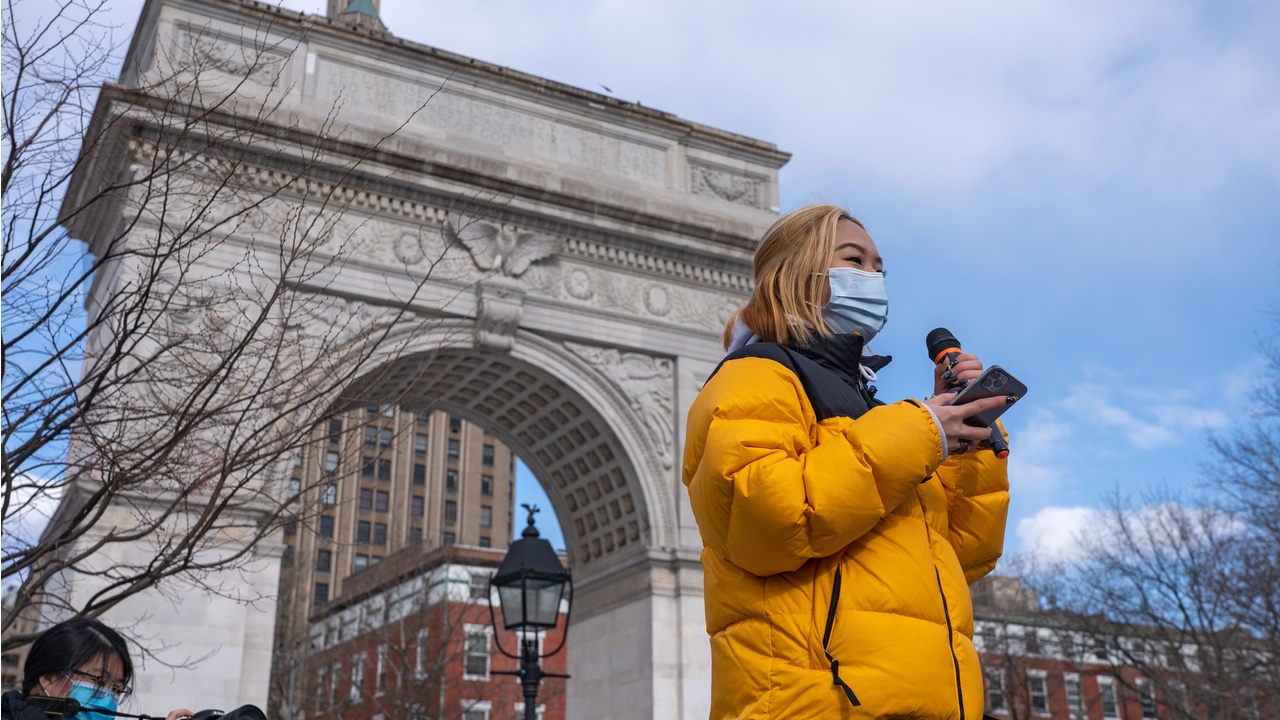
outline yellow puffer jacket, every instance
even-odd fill
[[[854,419],[840,414],[821,418],[805,389],[815,389],[813,377],[768,357],[730,357],[706,384],[689,411],[683,475],[703,540],[707,626],[712,646],[712,718],[950,718],[980,720],[983,707],[983,680],[972,640],[973,620],[968,585],[992,570],[1001,554],[1009,495],[1005,462],[984,450],[944,460],[939,434],[928,410],[912,401],[874,407]]]

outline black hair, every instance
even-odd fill
[[[44,632],[34,641],[25,663],[22,689],[23,695],[30,695],[38,686],[40,679],[46,675],[68,673],[100,657],[105,658],[115,655],[121,662],[123,683],[127,686],[132,684],[133,668],[126,642],[119,633],[97,620],[85,618],[74,618],[55,625]]]

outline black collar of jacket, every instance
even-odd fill
[[[838,375],[847,383],[856,388],[861,384],[861,373],[858,366],[862,364],[877,373],[893,360],[891,356],[863,355],[864,345],[863,337],[856,334],[837,334],[827,338],[816,337],[806,345],[791,344],[789,348]]]
[[[19,691],[15,691],[4,692],[0,705],[5,720],[44,720],[62,718],[65,713],[70,714],[79,710],[79,704],[75,703],[74,712],[65,699],[36,696],[26,697]]]

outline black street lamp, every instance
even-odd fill
[[[534,523],[534,515],[539,512],[538,507],[522,504],[529,513],[527,526],[519,539],[511,544],[505,557],[490,582],[489,604],[497,648],[508,657],[520,660],[520,669],[515,671],[493,671],[493,674],[512,675],[520,678],[523,691],[525,720],[536,720],[536,696],[543,677],[569,678],[566,674],[543,672],[539,660],[553,656],[563,648],[567,635],[568,615],[566,611],[566,629],[558,646],[552,652],[539,654],[536,633],[556,628],[561,600],[567,585],[570,612],[572,608],[572,580],[569,571],[565,569],[548,541],[541,539]],[[502,647],[492,603],[492,588],[497,588],[506,630],[518,630],[521,638],[521,650],[519,656],[509,653]]]

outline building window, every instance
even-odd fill
[[[448,442],[448,451],[447,456],[449,460],[457,461],[460,457],[460,442],[456,439],[450,439]]]
[[[374,457],[370,456],[362,456],[361,467],[361,473],[362,477],[371,478],[375,477],[375,472],[376,462]]]
[[[394,404],[384,404],[381,409],[381,414],[385,417],[390,418],[394,417],[396,408]]]
[[[372,527],[370,521],[359,521],[357,524],[357,543],[366,544],[370,541]]]
[[[1141,678],[1136,681],[1136,685],[1139,697],[1141,713],[1141,718],[1156,718],[1156,708],[1153,691],[1149,680],[1145,678]]]
[[[370,555],[370,565],[374,565],[378,564],[383,560],[382,556],[376,555]]]
[[[334,529],[335,525],[334,516],[320,516],[319,527],[319,535],[324,538],[332,539],[334,536]]]
[[[379,459],[377,465],[377,479],[383,481],[387,481],[391,479],[392,469],[392,465],[390,459]]]
[[[490,537],[486,536],[481,536],[479,539],[479,547],[484,548],[488,548],[492,547],[492,541]]]
[[[328,601],[328,597],[329,585],[326,583],[316,583],[314,587],[313,604],[315,606],[325,605]]]
[[[373,509],[373,490],[368,488],[361,488],[359,491],[359,509],[362,511],[368,511]]]
[[[466,624],[465,632],[464,680],[485,681],[489,679],[490,642],[491,627],[483,625]]]
[[[1032,712],[1038,715],[1047,715],[1049,710],[1048,698],[1045,675],[1034,671],[1028,671],[1028,675],[1027,679],[1029,694],[1029,702]]]
[[[1099,684],[1099,695],[1102,712],[1104,718],[1119,718],[1119,711],[1116,691],[1114,683],[1114,678],[1104,677],[1098,678]]]
[[[335,484],[330,483],[325,485],[322,489],[322,504],[325,506],[332,506],[336,505],[337,499],[337,488]]]
[[[332,709],[336,708],[339,688],[339,682],[342,672],[342,665],[340,661],[332,664],[329,671],[330,681],[328,687],[328,708]]]
[[[377,437],[378,429],[373,426],[365,426],[363,431],[364,435],[364,444],[368,446],[377,446]]]
[[[290,545],[286,545],[283,550],[281,558],[281,568],[287,568],[292,567],[294,563],[294,556],[295,554],[294,547]]]
[[[1072,674],[1064,676],[1064,683],[1067,700],[1067,704],[1070,715],[1074,718],[1083,718],[1084,714],[1084,704],[1080,681],[1077,675]]]
[[[364,674],[364,667],[366,659],[365,653],[361,652],[354,655],[352,659],[351,680],[351,684],[349,692],[349,700],[353,703],[358,703],[362,701],[362,697]]]
[[[444,513],[444,521],[447,523],[456,523],[457,519],[457,502],[450,500],[445,502]]]
[[[415,437],[415,452],[420,455],[425,455],[428,450],[428,436],[423,434],[417,434]]]
[[[329,420],[328,438],[330,444],[339,444],[341,440],[342,425],[342,421],[338,419],[333,419]]]
[[[489,575],[482,573],[473,573],[469,575],[469,597],[474,600],[487,598],[489,594]]]
[[[493,476],[489,475],[482,475],[481,482],[481,494],[485,496],[493,496]]]
[[[317,551],[316,570],[318,572],[330,572],[331,568],[332,553],[330,550],[322,549]]]
[[[368,555],[362,554],[356,554],[354,560],[353,572],[358,572],[362,571],[368,567],[369,561]]]
[[[419,680],[427,678],[427,651],[428,629],[425,628],[418,630],[415,640],[414,661],[414,677]]]
[[[328,686],[327,667],[321,667],[317,669],[316,679],[315,700],[315,712],[318,714],[324,712],[323,700],[328,694],[327,684]]]
[[[417,424],[426,426],[429,422],[430,416],[430,412],[422,412],[417,415]]]
[[[460,433],[462,425],[462,420],[459,416],[453,415],[449,415],[449,429],[451,433]]]
[[[1003,712],[1005,708],[1005,699],[1002,676],[998,670],[984,672],[986,683],[986,690],[989,712]]]
[[[379,522],[374,524],[372,542],[376,545],[385,545],[387,540],[387,524]]]
[[[494,465],[495,450],[494,446],[490,444],[483,445],[482,456],[482,464],[488,466]]]
[[[480,519],[479,517],[480,526],[487,528],[492,527],[492,506],[481,506],[480,511]]]
[[[424,496],[416,495],[411,497],[411,504],[410,513],[411,517],[420,518],[424,516],[425,500]]]
[[[328,473],[333,473],[337,471],[340,463],[340,454],[338,451],[330,450],[326,452],[325,467],[325,471]]]
[[[444,532],[442,535],[442,543],[445,545],[453,545],[456,541],[456,537],[455,533],[451,532]]]
[[[370,404],[366,406],[366,415],[372,416],[377,415],[380,411],[381,407],[380,404]]]
[[[301,480],[297,478],[290,478],[286,495],[287,498],[292,498],[299,494],[301,487]]]
[[[1037,629],[1035,626],[1027,626],[1024,630],[1024,645],[1027,654],[1036,655],[1041,652],[1041,646],[1039,640]]]
[[[294,467],[299,468],[303,467],[304,463],[304,454],[300,451],[295,458]]]
[[[463,701],[463,705],[466,709],[462,713],[461,720],[489,720],[489,713],[490,707],[488,703],[484,703],[473,701]]]
[[[391,444],[393,437],[393,430],[390,428],[384,428],[380,430],[379,437],[379,446],[386,447]]]
[[[375,510],[379,512],[387,512],[389,509],[389,492],[380,490],[376,492]]]
[[[414,544],[421,543],[423,539],[423,529],[420,527],[411,527],[409,534],[409,543]]]
[[[384,643],[377,646],[376,663],[375,688],[375,696],[380,696],[384,694],[386,690],[388,671],[388,645]]]
[[[425,465],[419,464],[415,464],[413,470],[413,479],[412,481],[414,485],[425,485],[426,481],[426,469]]]
[[[289,536],[296,535],[297,531],[297,522],[291,522],[284,525],[283,528],[284,535]]]
[[[448,470],[446,473],[446,483],[445,481],[446,490],[451,493],[456,493],[458,489],[458,473],[453,470]]]

